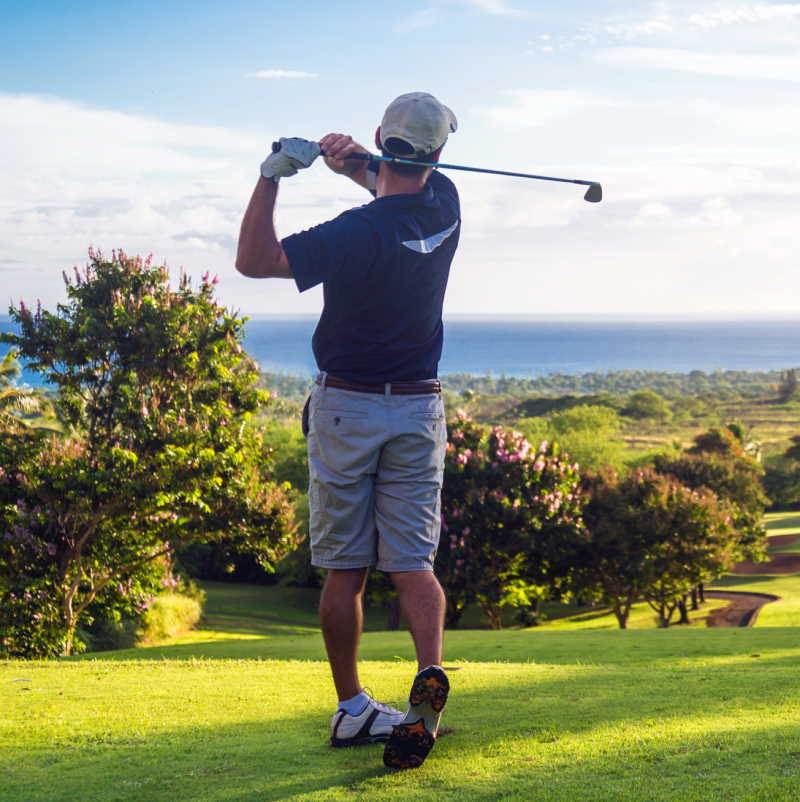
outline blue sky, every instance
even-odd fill
[[[794,315],[800,293],[800,229],[795,220],[800,181],[800,3],[682,2],[529,3],[498,0],[433,0],[405,5],[401,16],[390,14],[395,4],[234,2],[223,3],[4,3],[0,45],[0,186],[0,309],[19,297],[51,304],[63,297],[60,270],[84,262],[87,246],[147,253],[198,276],[208,268],[219,274],[222,300],[248,313],[316,312],[322,304],[319,290],[299,295],[289,282],[247,280],[232,265],[239,223],[269,142],[280,136],[316,137],[343,130],[368,145],[385,106],[397,93],[429,90],[454,109],[461,125],[445,149],[445,161],[603,181],[607,200],[597,206],[584,203],[575,186],[451,173],[462,193],[463,234],[445,306],[449,313],[704,315]],[[320,163],[281,184],[277,225],[284,235],[321,221],[370,198]]]

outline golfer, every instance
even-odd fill
[[[347,159],[352,153],[368,153],[349,136],[331,133],[316,143],[283,138],[280,150],[268,156],[242,222],[236,265],[238,271],[252,278],[293,278],[300,293],[322,283],[325,304],[312,341],[319,372],[307,408],[311,563],[328,571],[320,601],[321,624],[339,704],[331,723],[331,744],[339,747],[386,741],[383,763],[392,768],[418,767],[433,746],[450,685],[441,665],[445,598],[432,569],[440,535],[440,504],[446,436],[445,417],[437,371],[443,341],[442,308],[450,267],[460,236],[459,198],[453,182],[431,167]],[[368,572],[373,565],[391,577],[415,645],[419,671],[412,682],[407,713],[371,699],[359,682],[356,658],[363,620],[362,597]],[[279,180],[310,164],[321,151],[330,170],[349,178],[373,194],[374,200],[308,230],[278,240],[272,220]],[[447,138],[457,128],[454,114],[429,93],[415,92],[397,97],[386,110],[374,140],[382,155],[436,163]]]

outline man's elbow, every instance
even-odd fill
[[[255,278],[288,278],[292,275],[282,248],[277,250],[273,253],[260,255],[256,258],[239,253],[236,258],[235,265],[237,271],[244,276]]]
[[[240,256],[237,256],[235,263],[236,270],[241,274],[247,277],[260,277],[261,273],[257,271],[254,265],[251,261]]]

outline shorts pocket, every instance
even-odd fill
[[[410,417],[413,419],[425,421],[443,421],[445,417],[442,412],[435,412],[419,412],[411,413]]]
[[[361,410],[347,410],[328,408],[317,408],[314,413],[318,415],[323,415],[330,418],[336,418],[350,420],[357,420],[366,418],[368,415],[367,411]]]

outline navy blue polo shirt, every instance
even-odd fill
[[[442,308],[450,267],[460,236],[460,212],[458,194],[453,182],[436,170],[430,176],[422,192],[381,197],[364,206],[354,208],[325,223],[281,240],[300,293],[319,284],[323,285],[324,307],[311,342],[319,369],[354,382],[373,383],[435,379],[443,343]]]

